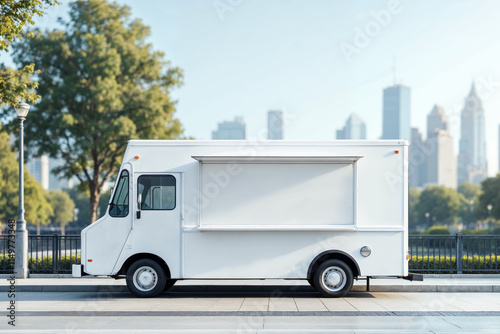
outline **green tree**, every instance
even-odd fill
[[[10,219],[17,219],[18,215],[18,179],[19,175],[18,164],[16,153],[12,151],[10,144],[8,134],[0,128],[0,220],[0,225]],[[25,168],[24,176],[25,184],[24,188],[25,200],[25,217],[27,223],[36,225],[39,232],[40,224],[48,224],[52,209],[46,198],[46,192],[34,179]]]
[[[456,217],[460,207],[460,198],[457,192],[453,189],[441,186],[431,186],[424,189],[421,194],[417,206],[417,211],[420,219],[425,220],[425,213],[429,213],[432,224],[436,223],[453,223],[455,217]]]
[[[67,193],[61,190],[54,191],[49,191],[49,201],[53,208],[53,213],[51,217],[52,224],[53,223],[61,226],[61,234],[65,236],[65,226],[73,220],[73,211],[75,207],[75,203],[73,201]]]
[[[66,189],[63,191],[67,192],[70,197],[74,202],[75,206],[78,210],[78,219],[76,223],[77,226],[84,227],[90,224],[90,214],[89,195],[80,191],[80,190],[76,188]],[[106,211],[109,201],[110,196],[110,192],[107,191],[102,193],[100,198],[99,205],[100,216],[102,217]]]
[[[33,18],[36,16],[42,16],[46,7],[59,3],[54,0],[2,0],[0,7],[0,51],[7,51],[9,46],[16,38],[20,38],[28,24],[34,24]],[[26,65],[19,70],[8,68],[0,63],[0,108],[3,104],[12,105],[16,105],[19,99],[35,102],[39,97],[31,90],[37,87],[37,83],[30,80],[30,75],[34,73],[34,64]]]
[[[457,191],[457,192],[461,194],[468,200],[474,200],[478,199],[482,192],[480,187],[477,185],[468,182],[464,182],[458,186]]]
[[[482,191],[480,187],[474,184],[467,182],[463,182],[457,189],[460,196],[460,207],[458,215],[462,220],[462,222],[468,225],[474,225],[474,224],[478,217],[479,198],[482,193]]]
[[[419,189],[414,188],[410,188],[409,191],[409,225],[413,227],[418,225],[418,224],[422,222],[418,214],[417,207],[421,192]]]
[[[33,109],[26,137],[28,145],[38,148],[40,154],[45,153],[52,157],[61,157],[65,164],[55,171],[62,177],[76,176],[80,181],[80,190],[89,192],[90,222],[95,221],[97,208],[104,185],[117,170],[128,140],[133,138],[152,139],[168,139],[179,138],[182,133],[181,124],[174,117],[175,103],[170,96],[170,90],[181,84],[182,72],[165,60],[163,52],[155,52],[147,41],[151,30],[138,19],[131,19],[129,7],[100,0],[71,2],[68,22],[62,22],[66,29],[41,32],[37,29],[34,36],[14,45],[15,59],[22,65],[35,62],[42,72],[38,77],[40,86],[37,92],[44,97]]]
[[[37,235],[40,235],[40,230],[42,225],[50,225],[50,217],[53,213],[53,209],[48,200],[48,192],[31,176],[25,180],[25,208],[26,212],[25,217],[28,224],[36,225],[37,231]]]
[[[479,197],[478,215],[482,218],[487,218],[488,214],[487,205],[492,204],[492,217],[500,220],[500,174],[498,174],[494,177],[488,178],[482,181],[481,184],[482,193]]]

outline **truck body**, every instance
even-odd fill
[[[401,140],[359,141],[173,141],[131,140],[128,144],[106,214],[82,231],[81,266],[74,266],[73,271],[75,277],[87,274],[126,277],[131,292],[140,297],[155,296],[181,279],[304,279],[326,296],[343,296],[349,291],[355,278],[382,276],[408,277],[408,142]]]

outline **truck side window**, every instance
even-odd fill
[[[173,210],[176,205],[176,181],[174,177],[170,175],[143,175],[138,178],[138,193],[142,194],[142,199],[141,210]]]
[[[117,183],[116,192],[115,190],[114,196],[109,208],[109,215],[113,217],[125,217],[128,215],[129,207],[129,174],[127,170],[123,170],[119,179]]]

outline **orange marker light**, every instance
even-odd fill
[[[92,262],[92,259],[88,259],[88,262]]]
[[[410,260],[411,259],[411,255],[407,255],[407,260]]]
[[[133,157],[137,160],[139,159],[139,156],[137,156]]]
[[[395,150],[394,152],[395,154],[399,154],[399,150]]]

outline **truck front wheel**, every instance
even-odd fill
[[[320,294],[326,297],[343,297],[351,290],[353,283],[353,274],[351,268],[343,261],[332,259],[324,262],[319,265],[315,273],[314,278],[315,287]]]
[[[154,297],[163,291],[166,284],[166,276],[163,269],[156,261],[149,259],[142,259],[135,262],[128,268],[127,273],[126,280],[129,291],[137,297],[147,298]]]

